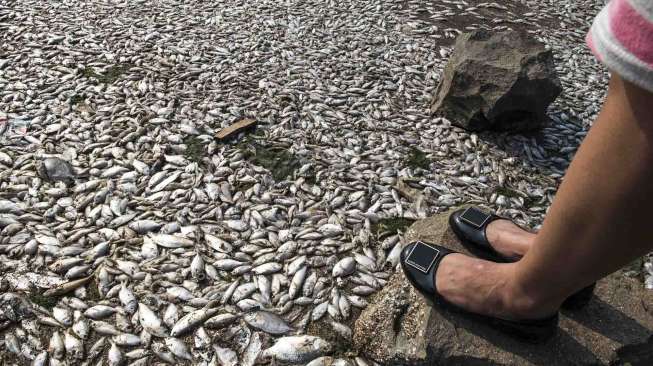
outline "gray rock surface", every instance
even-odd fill
[[[431,106],[431,111],[447,118],[453,123],[466,129],[478,131],[491,129],[513,131],[531,130],[544,126],[548,120],[546,109],[562,91],[561,84],[556,73],[552,53],[530,35],[514,31],[498,32],[476,31],[463,34],[457,38],[454,51],[445,69]]]
[[[476,324],[463,317],[438,308],[431,308],[406,280],[402,272],[398,271],[389,281],[385,288],[371,299],[370,304],[361,314],[354,326],[354,346],[363,354],[384,365],[601,365],[614,364],[653,365],[653,291],[644,290],[641,280],[626,277],[619,271],[598,282],[595,292],[595,296],[587,307],[579,311],[562,313],[558,334],[546,343],[535,345],[519,342],[482,324]],[[448,212],[413,223],[407,234],[407,241],[419,239],[440,244],[465,253],[447,224]]]
[[[47,158],[42,161],[41,169],[41,173],[42,177],[51,181],[61,181],[68,182],[73,180],[75,175],[72,167],[69,162],[59,158]]]

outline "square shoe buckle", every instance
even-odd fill
[[[433,265],[440,254],[439,250],[428,245],[421,241],[417,241],[416,244],[408,255],[406,259],[406,263],[412,267],[424,273],[428,273],[430,269]],[[423,260],[421,264],[416,262],[411,259],[414,251],[421,245],[429,249],[429,254],[433,257],[429,260]],[[422,264],[428,263],[426,267]]]
[[[485,223],[491,218],[491,215],[477,209],[473,207],[468,207],[463,213],[460,217],[465,222],[473,226],[478,229],[482,228]]]

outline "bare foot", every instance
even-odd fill
[[[516,260],[520,259],[528,250],[533,244],[536,234],[527,231],[508,220],[504,219],[499,219],[491,222],[486,229],[486,236],[488,241],[497,252],[508,258]]]
[[[434,275],[437,290],[447,301],[473,313],[492,316],[508,320],[543,318],[552,314],[556,311],[558,305],[545,305],[536,301],[517,290],[511,281],[514,264],[496,263],[471,257],[459,253],[455,253],[446,256],[440,264],[437,271]]]

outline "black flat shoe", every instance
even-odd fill
[[[517,261],[516,260],[506,257],[496,251],[492,246],[487,239],[485,230],[490,223],[498,219],[506,219],[502,217],[482,211],[475,207],[468,207],[470,208],[458,210],[452,213],[449,218],[449,222],[450,226],[463,245],[472,253],[480,258],[496,262],[508,263]],[[595,285],[595,282],[568,297],[560,307],[567,310],[577,310],[587,305],[592,298]]]
[[[520,340],[533,343],[540,343],[552,337],[557,332],[558,313],[546,318],[529,320],[507,320],[473,313],[463,309],[449,302],[438,293],[435,283],[435,274],[443,258],[447,255],[455,252],[441,246],[417,241],[409,244],[401,250],[401,262],[404,273],[413,286],[430,302],[435,303],[451,311],[473,318]]]

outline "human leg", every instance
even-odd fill
[[[519,262],[508,264],[498,264],[453,253],[443,259],[436,274],[436,285],[441,295],[451,302],[473,312],[507,318],[537,318],[554,312],[568,295],[606,275],[653,249],[653,236],[648,226],[653,216],[653,125],[653,95],[623,80],[616,75],[611,80],[608,96],[601,112],[570,166],[542,228],[534,240],[534,244]]]

